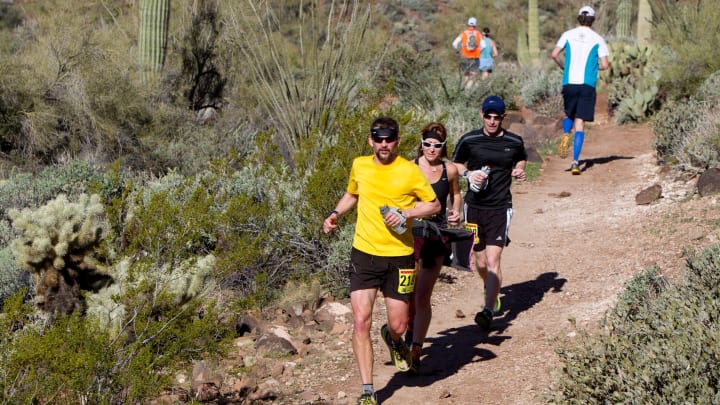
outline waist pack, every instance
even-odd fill
[[[414,220],[412,230],[414,236],[432,240],[438,240],[443,239],[450,243],[450,251],[445,257],[444,265],[453,267],[460,270],[471,271],[471,255],[474,242],[474,233],[463,228],[459,229],[451,228],[442,228],[435,222],[432,221]]]

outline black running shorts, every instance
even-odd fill
[[[579,118],[586,122],[590,122],[594,121],[594,114],[596,102],[596,89],[588,85],[569,84],[562,87],[562,92],[564,103],[564,109],[566,116],[572,119]]]
[[[407,302],[414,286],[414,255],[386,257],[367,254],[358,250],[353,247],[351,252],[349,269],[350,283],[350,291],[376,288],[380,289],[385,297],[393,298]]]
[[[474,208],[466,205],[466,211],[465,215],[466,219],[466,228],[476,234],[475,241],[473,248],[474,251],[482,251],[488,245],[504,247],[510,244],[510,240],[508,236],[510,223],[512,216],[512,209],[493,209],[487,210]]]

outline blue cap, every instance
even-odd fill
[[[504,114],[506,109],[504,101],[500,97],[492,95],[486,98],[482,105],[482,110],[483,114],[484,114],[490,111],[494,111],[499,114]]]

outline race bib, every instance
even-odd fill
[[[415,269],[399,269],[399,279],[397,292],[401,294],[409,294],[414,291],[415,279]]]
[[[474,244],[479,244],[480,240],[479,239],[478,232],[478,228],[477,224],[471,223],[466,223],[464,228],[468,231],[473,233],[474,237]]]

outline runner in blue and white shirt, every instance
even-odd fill
[[[578,16],[579,26],[563,33],[557,43],[551,55],[554,60],[563,70],[563,87],[562,91],[566,116],[563,121],[563,137],[559,147],[559,154],[562,159],[568,156],[568,150],[569,136],[574,126],[575,132],[573,147],[573,160],[571,166],[571,172],[575,175],[580,174],[579,159],[584,139],[584,122],[593,122],[596,99],[596,86],[599,70],[605,70],[609,68],[608,60],[609,52],[605,40],[591,28],[595,18],[595,12],[590,6],[585,6],[580,9]],[[563,62],[558,56],[564,51],[565,57]]]

